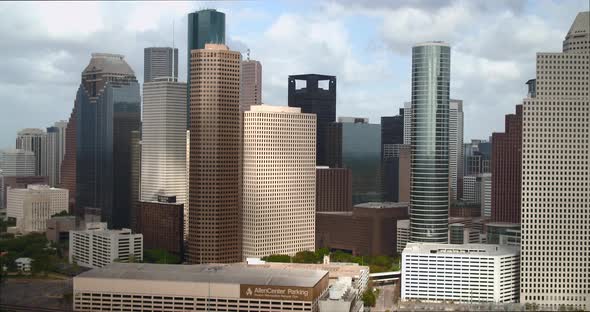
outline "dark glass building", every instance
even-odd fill
[[[414,242],[448,243],[449,185],[449,97],[450,75],[450,48],[447,44],[440,42],[429,42],[413,46],[412,51],[412,85],[411,89],[412,113],[411,150],[412,155],[411,172],[411,187],[410,240]]]
[[[206,43],[210,43],[225,44],[225,13],[219,12],[214,9],[204,9],[188,14],[187,65],[187,130],[189,126],[190,114],[189,104],[190,100],[191,70],[190,64],[191,50],[198,49],[204,49]]]
[[[102,219],[112,228],[128,227],[130,222],[131,170],[131,140],[133,131],[139,131],[141,127],[140,107],[141,101],[139,85],[132,70],[121,55],[95,53],[87,67],[82,74],[82,83],[78,91],[77,97],[76,174],[76,205],[80,210],[89,207],[101,209]]]
[[[326,152],[326,130],[329,123],[336,121],[336,77],[332,76],[313,74],[308,74],[304,75],[292,75],[288,77],[288,106],[301,108],[302,113],[312,113],[317,115],[316,163],[319,165],[327,165]],[[297,81],[305,82],[305,87],[297,88]],[[326,89],[318,84],[323,81],[327,82]]]
[[[358,118],[349,122],[336,122],[328,124],[327,133],[327,144],[328,166],[338,168],[349,168],[352,172],[352,201],[353,205],[366,202],[381,202],[381,149],[380,145],[381,125],[377,124],[369,124],[367,119]]]
[[[381,180],[383,201],[392,202],[399,202],[399,163],[400,147],[403,143],[403,136],[404,122],[403,109],[400,110],[400,115],[389,117],[381,117],[381,166],[382,171]]]

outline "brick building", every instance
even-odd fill
[[[319,212],[352,211],[352,171],[348,168],[339,168],[317,167],[316,170],[316,211]]]

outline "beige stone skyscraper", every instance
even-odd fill
[[[243,171],[242,175],[243,199],[243,257],[261,257],[273,254],[284,254],[293,255],[299,251],[315,249],[315,236],[316,130],[316,114],[301,113],[301,108],[261,105],[251,107],[249,111],[244,112],[243,129]]]
[[[240,133],[240,123],[239,100],[241,53],[230,50],[224,44],[206,44],[204,49],[191,50],[190,65],[190,129],[189,210],[188,263],[219,263],[238,262],[241,258],[241,226],[239,205]]]
[[[522,214],[521,303],[538,303],[542,310],[556,310],[565,305],[581,310],[590,310],[590,114],[590,11],[578,14],[563,43],[563,53],[536,53],[536,92],[524,99],[523,110],[522,171]]]
[[[242,61],[241,66],[240,93],[240,111],[246,111],[253,105],[261,105],[261,95],[262,81],[261,83],[262,69],[261,64],[259,61],[247,59],[247,60]]]

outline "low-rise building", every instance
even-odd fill
[[[237,264],[175,265],[133,263],[114,263],[104,267],[91,270],[73,278],[74,311],[112,311],[112,307],[124,306],[130,310],[153,311],[295,311],[319,312],[319,299],[328,289],[328,272],[323,270],[278,269]]]
[[[462,244],[408,243],[402,254],[402,288],[401,292],[402,300],[417,300],[430,302],[447,301],[474,303],[488,302],[505,303],[517,302],[519,297],[520,259],[520,252],[518,248],[506,246],[482,244]]]
[[[76,263],[81,266],[91,268],[99,268],[116,261],[124,262],[143,261],[143,238],[142,234],[133,234],[130,229],[109,230],[106,223],[88,223],[85,230],[70,231],[69,252],[69,263]]]
[[[47,222],[54,214],[68,210],[68,197],[69,191],[66,189],[52,188],[47,185],[28,185],[27,188],[9,188],[7,191],[7,216],[16,219],[16,230],[22,233],[37,232],[44,232],[47,227]]]
[[[394,255],[396,251],[396,234],[397,220],[408,219],[408,203],[373,202],[355,205],[352,212],[316,212],[316,246],[319,248],[325,247],[326,248],[344,250],[356,255]]]
[[[363,301],[357,291],[352,285],[352,280],[348,277],[339,277],[334,283],[330,285],[329,290],[319,299],[319,312],[359,312],[363,310],[364,306]]]
[[[78,223],[75,216],[57,216],[50,218],[47,222],[46,237],[49,241],[57,243],[61,243],[69,241],[69,237],[70,231],[74,230],[78,230]]]

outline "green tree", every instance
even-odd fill
[[[372,289],[372,287],[368,287],[362,295],[362,299],[365,306],[368,307],[374,307],[376,304],[376,300],[377,298],[375,294]]]
[[[261,258],[261,260],[268,262],[291,263],[291,257],[287,255],[283,255],[279,254],[280,255],[271,255],[264,257]]]
[[[319,260],[316,253],[311,251],[301,251],[296,253],[296,255],[291,259],[295,263],[317,263],[320,261]]]
[[[169,264],[177,264],[181,263],[180,257],[165,250],[161,249],[145,249],[144,252],[144,262],[148,263]]]
[[[67,216],[71,216],[74,214],[70,214],[67,210],[62,210],[61,212],[54,214],[50,217],[54,218],[53,217]]]

